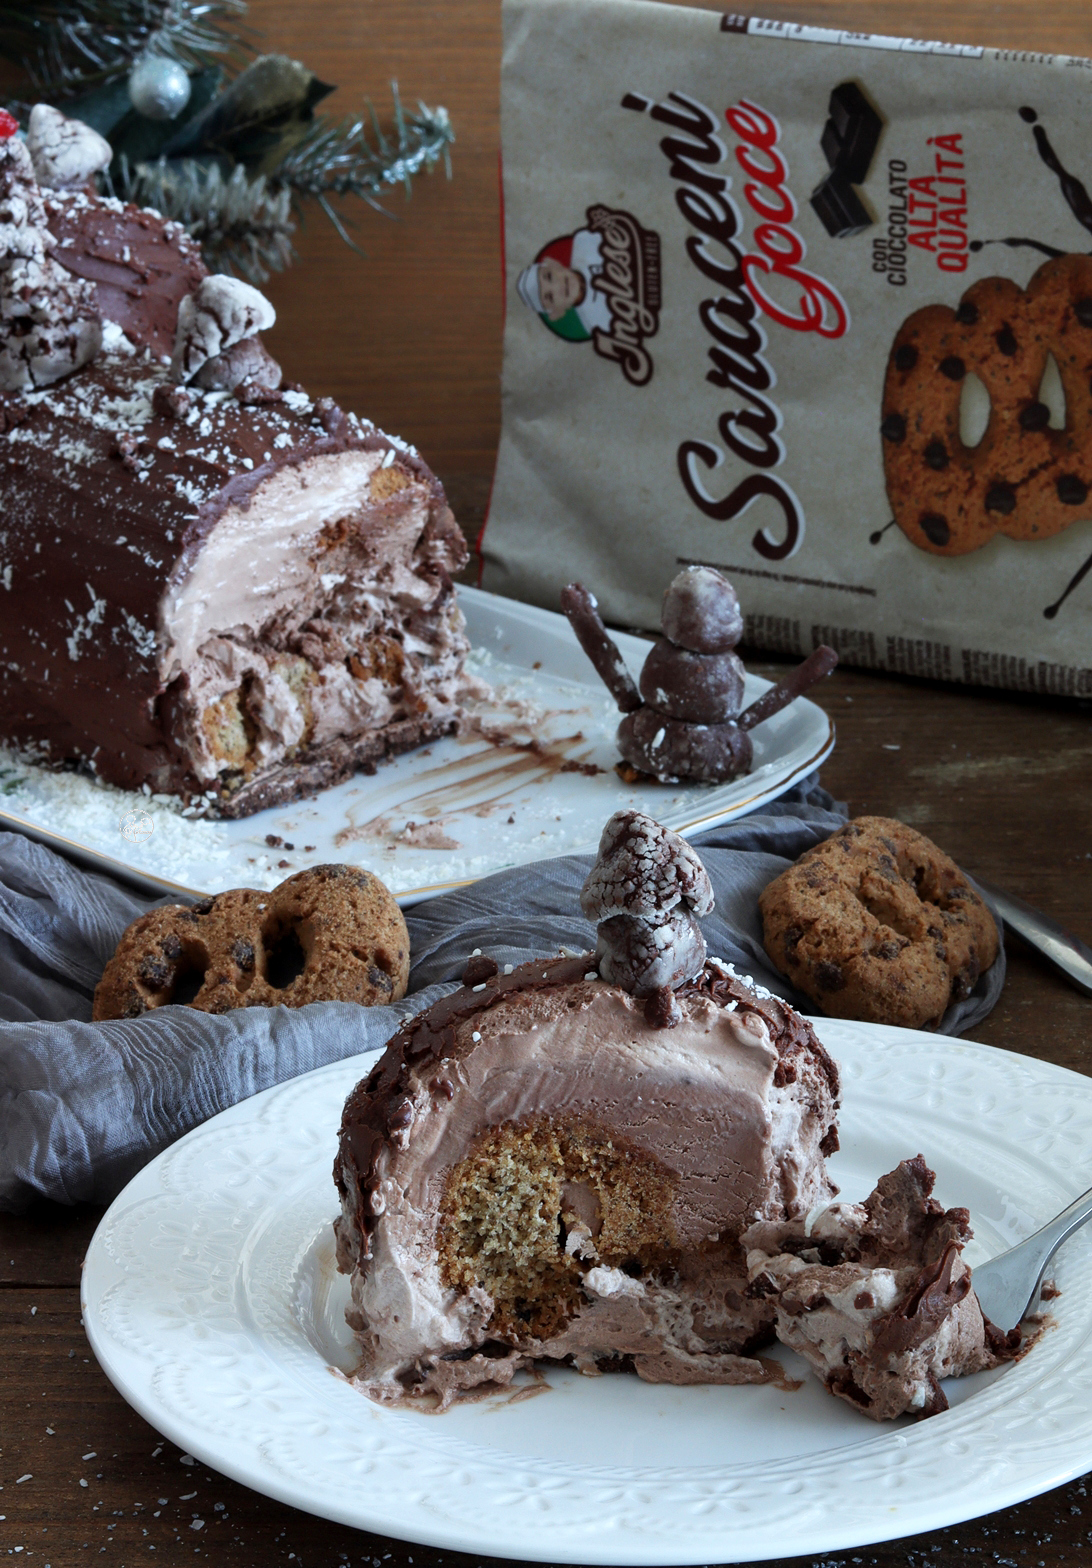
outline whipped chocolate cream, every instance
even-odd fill
[[[967,1209],[945,1209],[930,1196],[935,1178],[919,1154],[882,1178],[864,1205],[833,1204],[813,1221],[758,1222],[742,1238],[752,1290],[776,1304],[778,1339],[804,1357],[828,1389],[877,1421],[903,1415],[927,1417],[949,1408],[940,1380],[988,1369],[1020,1353],[1020,1329],[1004,1334],[984,1318],[973,1290],[971,1270],[960,1254],[971,1233]]]
[[[339,1268],[352,1275],[352,1320],[363,1352],[356,1382],[378,1400],[427,1397],[444,1405],[467,1388],[501,1384],[538,1358],[567,1359],[584,1372],[629,1365],[650,1382],[762,1382],[768,1374],[752,1352],[772,1337],[771,1303],[748,1295],[739,1235],[754,1220],[801,1219],[833,1193],[822,1155],[836,1144],[837,1071],[805,1021],[713,960],[675,994],[677,1017],[666,1029],[647,1019],[645,1004],[600,978],[592,955],[524,965],[503,977],[477,959],[465,986],[407,1024],[345,1105],[335,1175],[343,1209],[336,1225]],[[569,1305],[547,1333],[500,1326],[500,1306],[479,1283],[453,1280],[444,1263],[453,1206],[453,1177],[499,1131],[531,1140],[592,1129],[632,1171],[654,1175],[662,1245],[654,1263],[606,1254],[607,1213],[592,1180],[561,1179],[556,1213],[536,1217],[554,1235]]]
[[[180,304],[206,276],[195,245],[158,215],[81,193],[47,192],[46,207],[58,262],[93,289],[105,323],[103,352],[76,374],[40,391],[0,396],[0,583],[6,591],[0,653],[0,734],[56,762],[79,762],[113,785],[178,793],[206,810],[234,817],[311,792],[456,726],[468,646],[450,580],[466,560],[466,548],[437,480],[411,448],[328,401],[246,380],[235,392],[172,385],[169,366]]]

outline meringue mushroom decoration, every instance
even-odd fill
[[[275,325],[276,310],[260,291],[232,275],[214,274],[204,278],[195,291],[183,298],[179,305],[176,338],[171,363],[171,380],[182,386],[190,384],[207,391],[232,391],[244,401],[270,401],[280,394],[281,369],[257,335]]]
[[[49,229],[40,181],[45,177],[84,180],[101,164],[101,153],[89,139],[101,141],[92,130],[39,105],[31,114],[32,135],[24,143],[14,132],[17,122],[5,113],[0,124],[0,392],[32,392],[50,386],[93,360],[102,346],[102,327],[92,283],[72,275],[56,258],[57,242]]]
[[[110,143],[85,122],[68,117],[50,105],[39,103],[32,108],[28,123],[26,146],[37,182],[41,188],[53,190],[72,190],[87,186],[96,174],[108,169],[114,155]]]
[[[714,905],[712,885],[701,859],[685,840],[647,815],[629,808],[613,814],[602,832],[596,861],[583,886],[579,899],[586,917],[597,922],[597,960],[600,977],[639,998],[648,998],[664,1016],[655,1020],[663,1026],[678,1020],[672,990],[702,972],[707,948],[697,919],[710,913]]]
[[[735,650],[744,629],[738,598],[730,582],[713,568],[694,564],[677,574],[664,593],[661,620],[662,635],[651,648],[636,684],[604,625],[594,596],[577,582],[563,589],[560,603],[583,649],[624,715],[616,736],[621,756],[634,770],[662,781],[726,782],[750,771],[753,759],[752,728],[777,713],[837,666],[838,655],[825,644],[746,709],[742,709],[745,669]]]

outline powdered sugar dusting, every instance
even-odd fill
[[[218,881],[231,862],[231,850],[213,823],[187,819],[176,798],[122,791],[86,775],[39,766],[23,752],[0,745],[0,821],[7,814],[90,850],[93,854],[115,860],[163,884],[179,885],[197,892],[232,884]],[[146,844],[128,842],[121,833],[121,823],[137,805],[153,819],[153,832]]]

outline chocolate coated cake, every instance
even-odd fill
[[[114,785],[176,793],[214,812],[235,817],[314,791],[456,726],[468,647],[450,579],[466,560],[466,547],[435,477],[410,447],[333,404],[286,385],[257,334],[274,316],[261,294],[234,279],[210,278],[184,231],[156,215],[76,190],[36,190],[22,143],[0,141],[0,335],[18,351],[27,324],[11,320],[11,266],[47,266],[59,277],[38,315],[60,300],[82,332],[66,374],[15,367],[0,394],[0,577],[4,610],[0,642],[0,736],[57,763],[79,763]],[[88,359],[88,318],[101,327],[101,348]]]
[[[876,1419],[936,1413],[947,1407],[940,1380],[993,1366],[1019,1352],[1020,1330],[1003,1336],[982,1318],[960,1250],[970,1234],[967,1210],[944,1210],[931,1197],[933,1176],[919,1155],[882,1179],[865,1205],[836,1204],[824,1157],[837,1150],[838,1070],[805,1018],[707,952],[697,918],[713,909],[712,883],[694,848],[650,818],[629,809],[610,818],[580,897],[584,913],[598,921],[596,952],[533,962],[501,976],[493,959],[472,954],[460,988],[406,1024],[345,1104],[334,1174],[342,1209],[335,1226],[339,1269],[352,1277],[351,1323],[362,1351],[354,1381],[376,1400],[444,1407],[470,1391],[501,1387],[540,1358],[567,1362],[585,1374],[631,1369],[650,1383],[756,1383],[784,1377],[756,1352],[776,1338],[805,1357],[828,1388]]]
[[[801,1218],[833,1194],[822,1156],[836,1145],[837,1070],[804,1020],[712,959],[673,992],[678,1019],[662,1027],[651,1007],[599,977],[594,955],[526,965],[503,977],[489,960],[472,960],[465,986],[406,1025],[346,1104],[335,1173],[343,1207],[337,1228],[339,1268],[352,1275],[353,1321],[364,1353],[358,1381],[375,1398],[431,1397],[443,1404],[474,1386],[503,1384],[537,1358],[567,1359],[585,1373],[630,1367],[651,1382],[757,1382],[769,1375],[753,1352],[773,1337],[773,1304],[748,1295],[739,1236],[756,1219]]]

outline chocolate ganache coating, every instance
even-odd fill
[[[54,258],[75,276],[94,284],[100,316],[119,325],[129,341],[138,346],[151,348],[157,355],[169,355],[173,349],[179,303],[208,276],[199,247],[178,223],[163,220],[154,212],[112,199],[96,198],[80,190],[45,192],[45,209],[49,228],[58,243]]]

